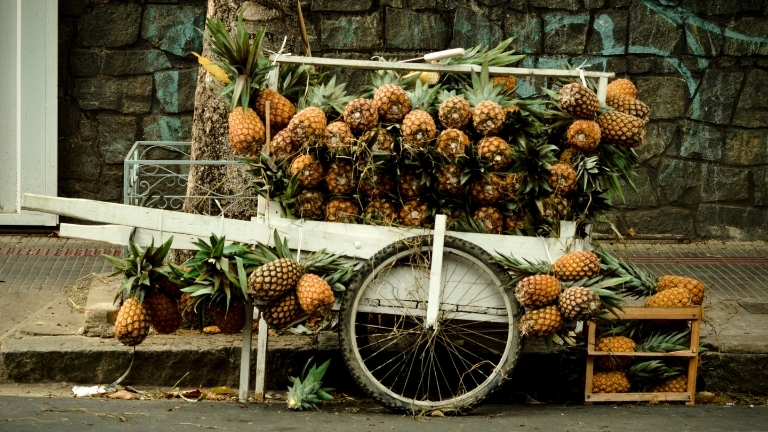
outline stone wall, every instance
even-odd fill
[[[768,239],[768,85],[768,3],[761,0],[306,0],[302,4],[314,55],[364,59],[376,55],[414,57],[428,51],[480,43],[492,44],[514,36],[513,48],[528,55],[521,66],[552,68],[561,66],[564,60],[579,64],[585,61],[595,70],[610,70],[637,83],[641,97],[653,110],[645,146],[639,149],[641,163],[635,181],[639,193],[628,190],[627,202],[612,217],[621,232],[692,238]],[[62,4],[62,42],[70,56],[66,78],[69,94],[62,101],[60,172],[62,195],[115,199],[121,177],[119,163],[128,143],[139,137],[164,139],[187,138],[189,114],[176,112],[191,110],[191,87],[184,87],[194,79],[194,66],[183,43],[162,40],[180,14],[150,10],[188,10],[202,18],[201,2],[166,5],[108,2],[104,6],[65,8]],[[297,22],[295,16],[284,11],[295,7],[295,0],[247,2],[253,24],[265,24],[274,29]],[[342,73],[353,90],[366,83],[364,73]],[[544,82],[522,81],[518,92],[525,96]],[[302,54],[295,36],[288,41],[288,51]],[[270,46],[279,45],[282,35],[270,34]],[[107,23],[116,15],[122,19],[107,26],[91,26],[95,22]],[[99,184],[77,180],[101,175]]]
[[[206,0],[117,1],[113,0],[60,0],[59,5],[59,196],[115,201],[123,201],[123,160],[135,140],[158,140],[167,141],[190,140],[194,95],[198,69],[196,60],[190,52],[201,52],[202,36],[195,28],[203,28]]]

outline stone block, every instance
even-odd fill
[[[527,14],[511,12],[505,16],[504,25],[508,37],[514,37],[509,48],[520,53],[536,54],[542,52],[541,18],[535,14]]]
[[[595,16],[593,24],[594,29],[587,43],[586,51],[589,53],[605,55],[624,55],[626,46],[628,14],[626,11],[606,11]]]
[[[628,229],[632,229],[637,235],[674,235],[689,236],[694,233],[693,216],[692,212],[684,209],[673,207],[666,207],[649,210],[638,210],[628,211],[624,217]]]
[[[114,336],[114,325],[119,309],[114,303],[114,293],[119,290],[121,281],[118,277],[104,278],[94,278],[89,289],[85,312],[86,321],[84,331],[84,335],[94,337],[110,338]]]
[[[606,1],[604,0],[584,0],[584,8],[589,9],[596,9],[601,8],[605,5]]]
[[[765,209],[759,209],[748,207],[732,205],[710,204],[701,204],[696,215],[696,233],[699,237],[707,239],[738,240],[745,241],[764,240],[768,239],[768,230],[766,226],[768,219]]]
[[[638,155],[638,162],[642,163],[662,154],[667,150],[674,141],[677,128],[674,124],[666,123],[652,122],[647,125],[645,140],[643,145],[635,149]]]
[[[700,203],[701,182],[704,166],[692,161],[688,161],[671,159],[663,159],[659,165],[658,170],[658,179],[656,179],[658,186],[658,194],[659,202],[663,204],[671,204],[684,205]]]
[[[137,41],[141,19],[141,5],[134,3],[110,3],[103,5],[97,6],[90,12],[82,16],[79,23],[79,39],[83,46],[117,47],[131,44]]]
[[[370,15],[358,16],[342,16],[338,18],[323,18],[320,23],[322,47],[326,49],[338,50],[369,49],[382,48],[382,34],[380,14],[378,12]]]
[[[722,155],[724,136],[721,130],[708,124],[699,122],[685,121],[682,126],[681,147],[679,152],[680,156],[693,159],[698,159],[710,161],[719,161]]]
[[[684,116],[686,108],[686,104],[689,98],[686,83],[678,77],[643,77],[637,79],[636,84],[638,91],[638,98],[647,104],[651,109],[651,119],[672,119]]]
[[[708,70],[705,74],[703,80],[699,86],[699,97],[700,103],[698,115],[693,118],[717,124],[729,124],[731,120],[731,116],[735,107],[744,77],[743,72],[731,72],[719,70]]]
[[[531,0],[531,6],[539,8],[560,9],[564,9],[572,11],[578,10],[581,6],[579,0]]]
[[[84,14],[88,5],[89,1],[87,0],[60,0],[59,3],[59,14],[67,16],[80,16]]]
[[[462,47],[471,47],[480,44],[491,47],[495,46],[504,39],[503,33],[500,26],[488,19],[487,14],[484,14],[482,10],[474,10],[468,7],[460,7],[456,12],[453,29],[453,37],[451,46]]]
[[[150,42],[153,46],[180,56],[188,55],[191,51],[198,52],[202,51],[202,35],[197,29],[204,27],[205,9],[200,7],[188,6],[154,5],[148,5],[142,18],[141,31],[142,38]]]
[[[74,94],[82,110],[112,110],[124,113],[145,113],[150,111],[152,99],[152,76],[146,75],[127,78],[100,77],[79,79],[75,81]]]
[[[78,135],[80,131],[80,125],[82,114],[77,104],[71,101],[65,100],[60,100],[58,107],[58,137],[74,137]]]
[[[701,202],[731,201],[736,201],[745,200],[750,197],[749,188],[750,171],[746,169],[723,167],[709,165],[704,167],[703,177],[701,187]]]
[[[768,87],[765,82],[768,82],[768,71],[756,69],[751,69],[747,74],[746,80],[737,105],[733,123],[734,125],[748,127],[763,127],[768,126]]]
[[[768,355],[747,353],[728,353],[708,352],[703,354],[700,374],[705,377],[707,390],[713,392],[755,394],[763,395],[768,393]]]
[[[60,177],[58,180],[58,196],[69,198],[78,198],[96,200],[98,191],[88,190],[98,186],[98,181],[92,180],[69,179]],[[63,219],[62,222],[66,222]]]
[[[669,58],[657,57],[649,57],[627,56],[628,66],[628,72],[634,74],[642,74],[651,72],[659,74],[674,73],[679,73],[677,69],[669,62]]]
[[[719,55],[722,49],[724,37],[720,28],[708,29],[688,22],[685,24],[686,42],[686,48],[688,54],[699,56],[715,57]]]
[[[768,129],[754,130],[730,129],[727,131],[723,155],[722,162],[731,165],[756,165],[768,163]]]
[[[437,8],[438,4],[438,0],[410,0],[408,3],[409,8],[413,10],[429,9],[433,9]],[[491,0],[491,2],[496,2],[500,0]]]
[[[171,64],[163,51],[150,49],[146,50],[116,51],[112,50],[103,51],[83,50],[72,50],[70,54],[70,68],[74,76],[85,76],[108,75],[113,76],[150,73],[161,70],[171,68]]]
[[[311,11],[366,11],[370,9],[372,5],[372,0],[313,0],[311,6]]]
[[[176,113],[190,111],[194,110],[194,92],[195,94],[198,71],[197,69],[185,69],[180,70],[157,72],[154,76],[155,82],[156,96],[162,105],[165,112],[170,113]]]
[[[763,56],[768,55],[768,18],[744,17],[728,24],[725,35],[726,35],[723,53],[727,55],[738,56],[755,55],[759,55]]]
[[[138,128],[138,118],[131,116],[104,114],[96,116],[99,123],[99,152],[103,160],[108,164],[115,164],[124,162],[125,157],[136,140]]]
[[[625,196],[626,201],[621,207],[629,209],[653,207],[657,207],[658,201],[655,189],[651,183],[648,170],[644,168],[640,168],[636,171],[638,175],[630,178],[637,189],[637,192],[623,180],[621,182]],[[615,201],[620,203],[620,199]]]
[[[108,165],[102,172],[101,178],[99,183],[100,187],[98,195],[98,200],[103,201],[118,201],[122,202],[123,198],[123,186],[124,182],[123,173],[123,165]]]
[[[440,15],[431,13],[417,12],[390,8],[386,8],[386,25],[385,34],[387,47],[401,49],[437,50],[446,48],[450,35],[450,31]]]
[[[644,53],[662,55],[667,55],[673,52],[682,37],[682,29],[652,9],[642,0],[634,0],[630,8],[629,53]]]
[[[544,51],[549,54],[579,54],[583,53],[586,42],[586,38],[590,16],[587,14],[575,14],[551,13],[544,15],[544,30],[545,34],[544,45]]]
[[[764,168],[758,168],[753,170],[753,177],[755,185],[755,199],[754,204],[758,206],[764,206],[768,205],[768,169]]]
[[[147,116],[142,119],[143,140],[152,141],[188,141],[191,139],[192,125],[192,114],[188,115],[179,115],[175,116],[163,115],[153,115]]]
[[[100,174],[102,163],[95,150],[92,142],[74,139],[63,139],[59,140],[58,149],[58,172],[60,178],[75,179],[86,180],[91,183],[97,183]]]
[[[380,0],[379,2],[379,6],[382,7],[389,7],[402,8],[404,5],[404,0]]]
[[[696,14],[715,15],[732,15],[742,10],[742,4],[746,2],[742,0],[725,0],[711,1],[689,0],[683,0],[681,6],[686,9]]]

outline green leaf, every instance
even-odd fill
[[[240,257],[235,257],[236,260],[240,287],[245,298],[248,298],[247,291],[247,276],[243,264],[243,259]]]

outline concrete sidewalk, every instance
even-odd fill
[[[130,363],[131,350],[110,337],[108,309],[117,285],[101,276],[84,277],[92,273],[109,273],[112,267],[98,255],[104,253],[119,254],[122,250],[108,244],[30,235],[26,236],[0,236],[0,299],[0,374],[0,382],[40,382],[109,383],[122,374]],[[625,244],[602,243],[615,254],[629,259],[655,274],[679,274],[698,278],[708,286],[708,294],[704,305],[707,316],[703,328],[704,341],[712,346],[712,352],[707,354],[700,373],[700,387],[712,391],[734,391],[768,395],[768,243],[738,243],[708,242],[683,244],[630,242]],[[188,332],[182,335],[152,335],[137,349],[136,360],[127,382],[137,385],[171,386],[189,372],[184,383],[195,386],[238,385],[240,336],[204,336]],[[332,373],[337,387],[352,386],[338,350],[337,336],[329,332],[316,338],[288,335],[270,338],[268,388],[283,387],[287,373],[297,374],[311,354],[334,357]],[[542,367],[559,369],[560,355],[547,352],[539,342],[529,341],[513,378],[521,387],[514,391],[546,391],[530,387],[548,385],[539,378],[552,375],[551,370],[541,371]],[[86,337],[88,333],[107,337]]]

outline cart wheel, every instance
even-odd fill
[[[518,331],[519,309],[511,290],[507,288],[508,276],[490,254],[469,242],[449,236],[445,237],[443,257],[441,302],[436,329],[425,327],[432,245],[432,236],[420,236],[399,241],[379,251],[365,264],[353,281],[342,302],[340,322],[340,343],[346,364],[358,384],[373,398],[386,407],[396,411],[417,412],[437,410],[454,413],[463,413],[472,409],[492,394],[509,376],[520,352],[520,336]]]

